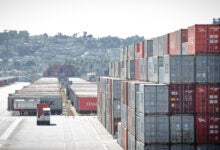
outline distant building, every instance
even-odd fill
[[[46,77],[57,77],[61,78],[66,77],[74,77],[75,75],[75,71],[76,73],[75,67],[72,65],[50,65],[48,69],[44,72],[43,76]]]

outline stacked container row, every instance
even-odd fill
[[[79,113],[96,113],[97,111],[97,84],[89,82],[85,80],[78,78],[68,78],[68,95],[71,102],[75,107],[76,111]]]
[[[47,103],[51,105],[51,110],[52,114],[61,114],[62,112],[62,95],[60,89],[60,83],[59,83],[57,78],[42,78],[38,80],[20,90],[14,92],[16,93],[13,94],[9,94],[8,99],[8,110],[11,111],[16,111],[20,113],[20,115],[31,115],[36,114],[36,112],[37,104],[42,103]]]
[[[0,77],[0,87],[11,84],[17,81],[17,78],[15,77]]]

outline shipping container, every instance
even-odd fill
[[[139,71],[140,67],[140,59],[136,59],[135,62],[135,79],[138,80],[139,80],[140,74],[139,76],[140,70]]]
[[[181,57],[182,61],[182,83],[194,83],[195,81],[194,77],[195,75],[195,61],[194,56],[190,56],[186,55]]]
[[[220,145],[215,144],[211,145],[212,144],[208,145],[197,145],[197,149],[195,150],[219,150],[220,149]]]
[[[144,59],[140,59],[139,62],[139,80],[143,81],[144,80],[144,76],[145,72],[144,74],[145,68],[144,63]]]
[[[159,38],[158,45],[159,43],[158,48],[159,51],[158,54],[160,56],[168,55],[169,53],[169,34],[165,34],[167,35],[160,36]]]
[[[164,68],[165,70],[164,63],[164,58],[163,57],[159,57],[158,60],[158,68],[159,66],[158,71],[158,82],[160,83],[164,83],[164,75],[165,71]]]
[[[123,149],[126,150],[128,149],[128,132],[127,128],[125,128],[122,124],[121,126],[121,133],[122,133],[121,137],[121,141]]]
[[[171,146],[171,150],[195,150],[195,146],[194,145],[182,144],[175,144]]]
[[[129,132],[128,133],[128,150],[136,150],[136,147],[135,136],[133,135]]]
[[[194,116],[192,115],[174,115],[170,117],[170,141],[171,143],[188,144],[194,143]]]
[[[152,57],[153,55],[153,40],[145,40],[144,43],[145,48],[144,49],[144,58]]]
[[[197,115],[196,118],[196,143],[199,144],[220,144],[220,115],[218,114],[214,115]]]
[[[220,25],[211,25],[199,24],[201,25],[196,25],[189,27],[188,28],[188,40],[189,38],[188,47],[188,53],[186,54],[219,54],[220,52]]]
[[[124,127],[127,128],[127,127],[128,119],[127,121],[128,115],[128,110],[127,105],[126,105],[122,103],[121,104],[121,122]]]
[[[128,116],[127,120],[128,124],[128,130],[132,135],[136,136],[136,120],[135,116],[136,116],[135,110],[129,107],[128,108]]]
[[[220,55],[209,55],[208,58],[208,72],[207,70],[208,74],[208,82],[211,83],[220,83]]]
[[[188,53],[188,42],[183,42],[182,45],[182,55],[187,55]]]
[[[139,42],[135,44],[135,59],[139,59],[144,58],[144,49],[145,45],[144,47],[144,41],[140,42]]]
[[[130,45],[129,47],[128,45],[128,60],[134,60],[135,56],[135,49],[134,45]]]
[[[143,81],[148,81],[148,60],[146,57],[144,60],[143,68],[144,66],[143,73]]]
[[[197,84],[195,87],[195,102],[196,104],[195,109],[196,113],[207,114],[205,113],[212,114],[216,114],[220,113],[220,85],[210,84]]]
[[[209,56],[205,55],[196,55],[195,58],[195,82],[198,83],[207,83],[208,81],[208,75],[207,73],[208,69],[207,71],[208,65],[208,59],[207,57]]]
[[[121,98],[121,83],[122,79],[118,78],[112,78],[111,81],[112,79],[111,83],[112,81],[112,89],[111,87],[112,91],[112,96],[113,100],[120,100]]]
[[[173,32],[169,34],[169,54],[172,55],[181,55],[182,53],[182,43],[187,42],[188,35],[187,34],[187,29],[180,29],[180,30]]]
[[[151,82],[158,82],[158,75],[159,77],[158,68],[158,57],[149,57],[148,60],[148,80]]]
[[[179,84],[172,84],[174,85],[169,85],[169,112],[172,114],[193,114],[195,111],[195,91],[195,86],[190,84],[183,85]]]
[[[119,100],[113,100],[112,103],[112,116],[113,118],[117,118],[120,119],[121,117],[121,101]]]
[[[159,38],[157,37],[152,39],[153,41],[153,56],[158,56],[159,52]]]
[[[164,72],[165,70],[164,75],[164,83],[169,84],[173,84],[182,83],[182,61],[181,56],[170,56],[166,55],[165,57],[164,55],[164,65],[165,67]]]
[[[154,145],[156,144],[151,144],[147,145],[141,142],[137,141],[136,142],[136,150],[169,150],[169,146],[168,145],[164,145],[160,144],[161,145],[158,144]]]
[[[128,63],[128,79],[133,80],[131,79],[135,79],[135,61],[133,60],[129,60]]]
[[[118,133],[117,139],[117,143],[121,146],[122,146],[121,143],[121,133],[122,135],[121,130],[121,122],[118,122],[118,128],[117,126],[118,130],[117,135]]]
[[[118,124],[121,120],[121,118],[112,118],[111,124],[112,122],[111,127],[111,131],[112,129],[111,135],[112,133],[113,137],[117,136],[118,128]]]
[[[122,81],[121,84],[121,99],[122,103],[128,105],[128,81]]]
[[[140,84],[139,91],[140,89],[139,98],[139,103],[137,107],[139,107],[138,110],[142,113],[147,114],[164,113],[168,113],[168,86],[161,84]]]

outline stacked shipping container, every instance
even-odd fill
[[[69,82],[68,89],[68,95],[71,102],[75,107],[78,113],[96,113],[97,111],[97,84],[95,84],[79,78],[68,78],[68,84]]]
[[[15,77],[0,77],[0,87],[11,84],[17,81],[17,78]]]
[[[119,143],[123,148],[131,150],[136,149],[149,149],[147,150],[162,149],[181,150],[186,149],[209,150],[220,149],[220,58],[220,25],[195,25],[186,29],[182,29],[165,35],[141,42],[135,44],[131,46],[134,53],[134,70],[128,71],[128,76],[122,79],[129,79],[123,82],[121,89],[122,98],[121,109],[121,123],[119,123],[120,133],[118,133]],[[128,57],[120,57],[125,58],[129,61],[129,55],[131,48],[127,48]],[[123,96],[123,95],[127,95],[127,104]],[[134,78],[130,78],[129,74],[134,76]],[[131,81],[131,79],[135,79],[140,81]]]

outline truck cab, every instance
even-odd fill
[[[50,105],[46,103],[42,104],[37,104],[37,125],[45,124],[50,125],[50,116],[51,114]]]

